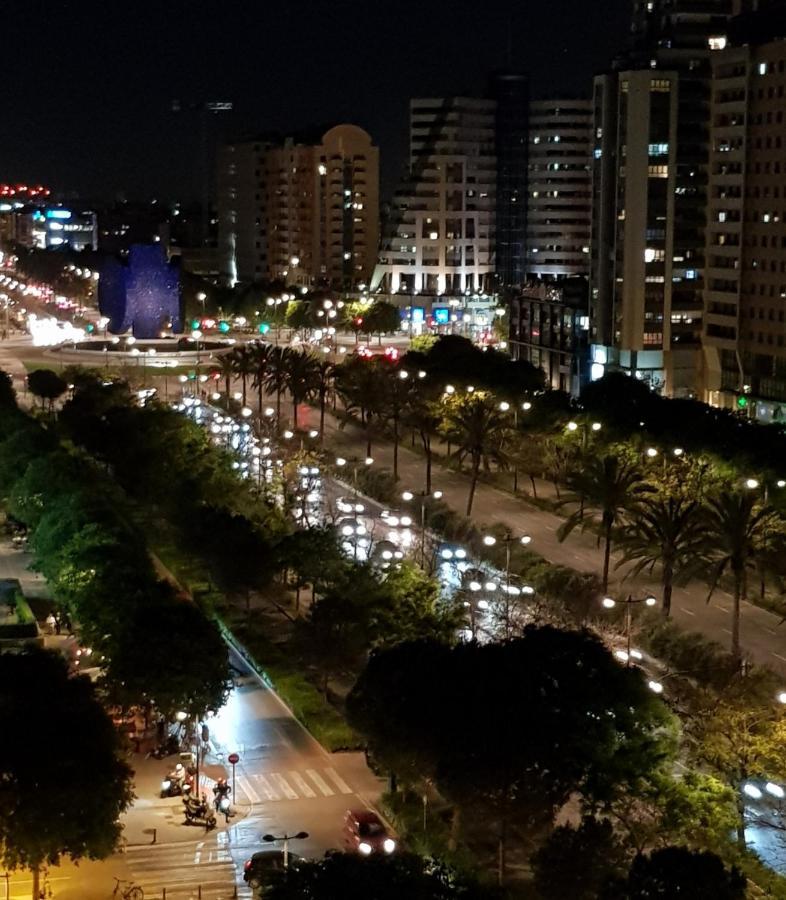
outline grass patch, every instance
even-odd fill
[[[341,714],[307,678],[301,670],[297,659],[245,622],[238,621],[231,624],[219,618],[219,622],[223,630],[236,638],[247,652],[247,659],[290,708],[296,717],[319,742],[331,752],[362,749],[363,743],[358,734],[351,729]]]

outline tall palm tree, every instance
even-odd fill
[[[417,390],[412,396],[404,417],[404,422],[418,434],[426,457],[425,492],[430,495],[432,488],[432,464],[433,460],[432,441],[433,437],[438,434],[439,428],[442,422],[442,412],[435,400],[428,397],[422,390]]]
[[[651,574],[657,564],[661,565],[662,609],[665,616],[669,616],[674,583],[683,583],[698,572],[706,561],[705,549],[706,541],[701,505],[698,501],[682,496],[661,496],[644,498],[636,511],[635,517],[620,538],[625,553],[616,567],[635,561],[630,571],[630,575],[637,575],[647,568]]]
[[[724,574],[729,571],[733,580],[733,611],[731,652],[736,657],[740,657],[740,606],[747,598],[749,569],[766,566],[772,558],[773,542],[779,542],[782,550],[786,550],[783,519],[772,507],[761,505],[753,491],[723,491],[709,498],[706,504],[705,527],[706,546],[713,563],[710,581],[709,601]]]
[[[265,380],[273,347],[270,343],[264,342],[255,342],[250,346],[250,351],[253,362],[254,369],[252,381],[252,386],[257,389],[259,415],[262,415]]]
[[[572,494],[561,501],[563,505],[567,503],[581,503],[580,508],[574,511],[558,530],[557,535],[561,542],[579,525],[584,531],[591,526],[593,518],[585,515],[584,503],[600,511],[602,531],[597,541],[604,540],[604,556],[602,582],[604,592],[608,590],[609,570],[613,529],[627,513],[633,510],[642,496],[654,489],[644,481],[637,466],[631,461],[612,454],[604,456],[586,456],[580,467],[567,476],[566,483]]]
[[[224,379],[225,383],[225,391],[227,403],[229,401],[231,390],[231,381],[234,376],[236,371],[235,366],[235,359],[233,355],[234,351],[230,351],[229,353],[225,353],[217,358],[216,366],[219,377]]]
[[[285,357],[285,362],[284,366],[286,387],[290,394],[293,406],[293,428],[298,429],[298,406],[303,403],[314,394],[317,388],[318,378],[318,360],[307,350],[291,350]]]
[[[341,398],[347,413],[358,412],[366,434],[366,456],[372,457],[372,427],[373,417],[378,408],[379,382],[377,370],[371,362],[355,356],[336,367],[334,383],[336,391]]]
[[[471,514],[481,463],[488,471],[491,460],[504,469],[507,465],[507,457],[503,448],[511,430],[507,418],[499,409],[494,399],[484,391],[457,397],[452,397],[444,403],[444,418],[441,430],[446,438],[457,447],[453,454],[460,462],[469,458],[471,466],[471,481],[466,510],[467,517]]]
[[[270,353],[267,373],[264,380],[264,384],[267,390],[276,394],[276,417],[277,427],[280,427],[281,413],[281,398],[287,387],[287,356],[291,351],[287,348],[275,346]]]
[[[316,369],[316,395],[319,403],[320,417],[320,423],[319,427],[320,435],[320,443],[324,443],[324,428],[327,400],[334,383],[336,366],[332,363],[323,359],[318,362]]]
[[[241,379],[242,391],[242,403],[244,407],[247,405],[247,386],[249,377],[254,375],[254,365],[252,353],[247,346],[241,346],[235,348],[230,355],[234,362],[234,374]]]

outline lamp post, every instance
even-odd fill
[[[442,491],[434,491],[429,493],[425,491],[417,492],[406,491],[402,493],[402,499],[406,502],[410,502],[417,496],[420,501],[420,562],[421,568],[425,568],[425,534],[426,530],[425,523],[426,499],[431,498],[438,500],[443,496]]]
[[[582,435],[582,451],[586,452],[590,432],[597,434],[602,430],[602,425],[599,421],[590,423],[586,422],[579,423],[572,420],[566,426],[568,433],[574,434],[581,429]]]
[[[288,868],[289,860],[289,842],[292,840],[303,840],[308,838],[309,834],[304,830],[292,835],[285,833],[279,836],[275,836],[271,834],[267,834],[263,835],[262,840],[269,843],[278,842],[283,842],[283,866],[285,870]]]
[[[506,638],[510,636],[510,608],[511,588],[510,581],[511,553],[513,544],[518,544],[526,547],[531,541],[531,536],[527,535],[517,537],[508,531],[504,536],[498,539],[505,545],[505,625]],[[490,547],[494,546],[499,541],[494,535],[484,535],[483,542],[485,546]]]
[[[626,656],[625,663],[626,667],[630,667],[631,651],[632,609],[633,605],[643,604],[648,607],[652,607],[657,604],[657,600],[652,594],[648,594],[640,598],[635,598],[631,595],[622,601],[617,601],[608,596],[603,598],[602,604],[605,609],[612,609],[620,602],[625,603],[625,624],[626,646]]]

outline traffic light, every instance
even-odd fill
[[[90,334],[91,333],[95,330],[95,327],[93,323],[88,323],[86,326],[86,332]]]
[[[363,318],[361,317],[356,317],[354,320],[355,325],[359,327],[362,326],[363,322]]]
[[[747,408],[748,404],[748,400],[746,396],[740,395],[737,399],[737,405],[739,409],[743,410]]]
[[[220,321],[218,327],[220,332],[225,334],[229,332],[230,328],[229,322],[224,321]]]
[[[264,335],[268,333],[270,329],[270,324],[263,322],[258,327],[258,332]]]
[[[191,324],[191,328],[192,330],[196,330],[200,328],[200,320],[196,318],[192,320]]]

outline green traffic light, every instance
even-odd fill
[[[199,329],[200,325],[200,320],[198,319],[193,319],[191,323],[192,330],[194,330]]]
[[[270,325],[267,323],[261,323],[258,327],[258,329],[259,333],[263,334],[267,334],[268,333],[270,329]]]
[[[739,409],[744,409],[748,406],[748,401],[747,397],[743,396],[739,396],[737,399],[737,405]]]
[[[221,321],[218,326],[221,333],[228,333],[230,329],[229,323],[225,321]]]

